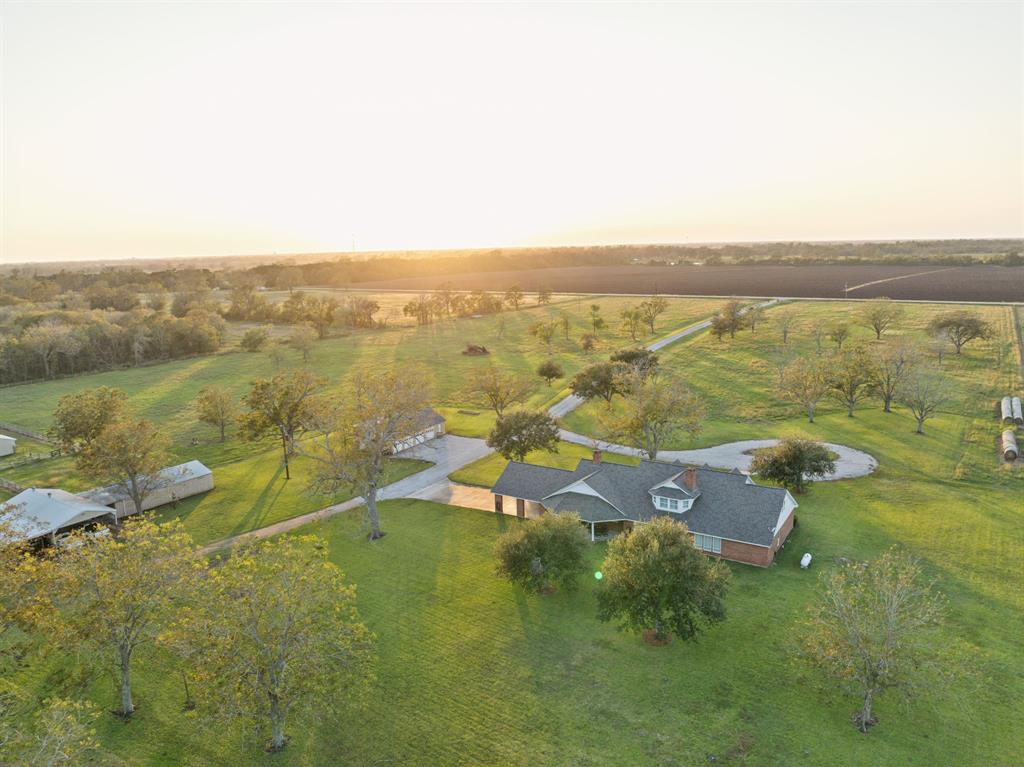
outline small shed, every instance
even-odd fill
[[[441,436],[446,433],[446,423],[444,417],[430,407],[423,409],[417,414],[416,425],[412,434],[396,441],[393,446],[393,452],[398,453]]]
[[[30,488],[19,493],[9,500],[0,515],[0,520],[9,523],[14,534],[21,540],[33,541],[46,538],[55,541],[57,534],[79,527],[96,520],[105,519],[113,523],[116,514],[111,508],[59,489],[44,489]]]
[[[163,469],[143,501],[141,511],[145,511],[182,500],[213,489],[214,483],[212,471],[198,460],[194,460],[179,465]],[[120,484],[97,488],[79,494],[84,498],[114,509],[118,518],[136,513],[135,505],[124,487]]]
[[[1011,401],[1011,405],[1013,418],[1015,425],[1024,425],[1024,407],[1022,407],[1022,401],[1020,396],[1014,396]]]
[[[1017,460],[1020,454],[1014,431],[1009,429],[1002,432],[1001,446],[1004,459],[1011,462]]]
[[[0,434],[0,457],[7,456],[14,454],[16,450],[16,438],[4,434]]]
[[[1008,424],[1014,423],[1012,400],[1010,396],[1002,397],[1000,404],[1000,416],[1003,423]]]

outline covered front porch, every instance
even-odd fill
[[[626,520],[618,520],[620,521],[590,522],[584,521],[583,524],[590,531],[590,537],[592,542],[609,540],[619,535],[630,532],[633,527],[633,522]]]

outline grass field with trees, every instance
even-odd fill
[[[357,588],[356,607],[376,639],[376,677],[361,706],[325,715],[319,727],[294,730],[287,750],[271,757],[253,746],[247,732],[206,726],[198,714],[181,711],[184,693],[170,657],[157,650],[136,671],[138,714],[127,724],[106,714],[97,721],[99,741],[127,765],[314,764],[343,759],[350,764],[525,765],[686,765],[711,762],[732,765],[1009,765],[1016,761],[1024,721],[1024,671],[1018,645],[1024,628],[1020,575],[1024,474],[1002,464],[995,451],[999,428],[991,408],[996,396],[1022,384],[1007,308],[979,308],[997,333],[944,356],[941,372],[953,382],[953,396],[918,437],[910,411],[898,404],[887,414],[876,397],[861,402],[850,419],[843,405],[824,400],[812,425],[798,406],[778,398],[771,352],[782,343],[775,313],[795,312],[788,343],[795,355],[815,355],[814,326],[846,320],[852,343],[872,341],[875,331],[856,323],[857,304],[798,304],[770,309],[756,328],[719,341],[704,332],[662,352],[661,368],[686,382],[705,402],[709,416],[694,446],[794,434],[864,449],[880,461],[876,473],[853,481],[819,482],[799,497],[798,524],[773,568],[760,569],[732,563],[725,619],[694,641],[654,647],[597,619],[597,580],[587,575],[576,594],[531,595],[495,575],[494,542],[516,519],[418,501],[387,501],[379,506],[386,537],[369,545],[362,514],[345,514],[303,530],[326,536],[330,557]],[[820,592],[817,576],[839,558],[860,561],[876,558],[895,544],[917,557],[949,605],[940,636],[951,678],[904,707],[898,697],[882,697],[873,708],[880,723],[864,736],[850,722],[859,701],[837,693],[798,659],[796,636]],[[69,379],[4,390],[20,398],[0,420],[26,412],[26,427],[42,430],[59,394],[103,382],[123,387],[139,413],[165,425],[182,457],[191,457],[187,440],[196,435],[217,476],[218,490],[174,512],[200,540],[210,540],[322,504],[271,478],[281,471],[279,451],[247,447],[232,438],[221,448],[213,427],[197,425],[185,406],[204,383],[216,382],[237,390],[265,370],[245,367],[256,355],[229,354],[118,374],[124,380]],[[532,372],[548,354],[526,330],[542,314],[556,315],[556,306],[500,314],[507,324],[500,339],[495,317],[318,342],[311,357],[337,388],[348,362],[437,361],[438,399],[459,410],[451,399],[467,369],[490,361],[460,355],[466,341],[487,344],[495,364],[513,364],[537,383],[529,404],[546,405],[559,395]],[[89,698],[104,712],[113,706],[109,674],[87,673],[71,655],[56,653],[13,677],[31,696]],[[913,305],[883,339],[905,333],[926,342],[924,328],[941,308]],[[566,345],[552,351],[569,373],[629,342],[608,330],[604,349],[588,358]],[[506,461],[492,455],[455,473],[458,480],[488,486]],[[538,453],[537,461],[569,468],[591,450],[562,443],[558,454]],[[589,433],[605,404],[588,404],[566,419],[575,430]],[[480,435],[493,419],[484,415],[452,418],[449,428]],[[664,330],[706,316],[712,307],[686,304]],[[33,465],[57,483],[67,466],[62,459]],[[588,572],[600,569],[607,546],[598,542],[588,551]],[[589,310],[586,303],[572,314],[575,335],[586,330]],[[272,514],[252,498],[281,497]],[[804,551],[815,554],[809,572],[797,566]],[[617,313],[602,298],[602,313],[614,323]]]

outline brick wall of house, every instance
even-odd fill
[[[721,558],[763,567],[770,566],[775,551],[769,548],[731,541],[723,540],[721,547]]]
[[[795,519],[795,514],[791,514],[783,526],[776,534],[770,547],[763,547],[726,540],[722,541],[721,557],[727,559],[763,567],[767,567],[772,563],[775,554],[785,541],[792,530]]]
[[[794,526],[795,520],[795,512],[790,514],[783,526],[777,533],[773,541],[772,548],[773,552],[777,551],[787,539]]]

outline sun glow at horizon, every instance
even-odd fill
[[[4,5],[0,262],[329,251],[663,242],[994,237],[1024,236],[1021,7],[1005,5],[266,5],[262,4]]]

